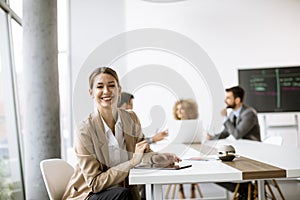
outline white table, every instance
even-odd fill
[[[159,170],[137,169],[131,169],[129,176],[129,184],[146,184],[146,198],[149,199],[161,200],[163,198],[162,185],[167,184],[185,183],[206,182],[225,182],[251,180],[243,178],[243,172],[220,161],[220,160],[210,159],[207,161],[194,161],[184,160],[183,163],[191,163],[192,167],[180,170]],[[238,155],[284,169],[286,173],[284,178],[289,178],[300,177],[300,150],[296,148],[290,148],[266,144],[259,142],[244,140],[237,140],[233,141],[223,140],[217,141],[210,141],[205,144],[211,147],[218,148],[219,145],[230,144],[234,146]],[[188,158],[196,156],[203,156],[203,150],[200,145],[168,144],[159,144],[150,146],[154,151],[165,152],[174,152],[182,158]],[[262,175],[254,179],[258,180],[259,199],[264,199],[264,186],[263,181],[264,179],[277,178],[275,173],[273,177],[269,177],[267,178]]]

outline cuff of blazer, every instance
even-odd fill
[[[152,152],[147,152],[149,153],[145,153],[142,160],[142,163],[147,163],[154,164],[153,160],[152,162],[152,157],[153,155],[157,155],[160,153]]]

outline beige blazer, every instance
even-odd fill
[[[140,199],[137,186],[132,185],[128,185],[128,178],[129,171],[132,167],[129,161],[125,162],[113,167],[108,167],[109,159],[107,139],[106,138],[102,121],[97,110],[89,115],[87,119],[82,122],[79,127],[76,136],[74,145],[78,163],[75,167],[74,173],[67,186],[62,200],[80,200],[87,199],[91,193],[96,193],[115,185],[121,185],[129,188],[133,196],[133,199]],[[128,158],[131,159],[137,143],[143,140],[144,138],[139,120],[135,113],[131,111],[129,112],[118,108],[118,113],[123,125],[123,133],[128,153]],[[152,155],[155,153],[149,150],[149,153],[145,154],[143,158],[143,162],[149,163]]]

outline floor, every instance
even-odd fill
[[[198,198],[195,199],[198,199],[217,200],[221,200],[231,199],[232,197],[232,193],[227,193],[225,189],[215,184],[211,183],[199,183],[204,198],[200,198],[198,194],[199,193],[196,193]],[[277,180],[278,183],[282,191],[285,198],[285,200],[300,200],[300,180],[294,179],[292,180]],[[184,187],[184,192],[186,196],[186,199],[191,199],[190,196],[190,184],[185,184]],[[276,196],[277,200],[281,200],[280,196],[276,189],[272,186],[274,192]],[[175,194],[175,199],[178,199],[178,186],[177,186]],[[165,197],[167,185],[165,185],[163,187],[164,195]],[[172,189],[171,189],[169,194],[167,199],[171,199],[171,193]],[[265,200],[270,200],[273,198],[268,198]],[[228,194],[228,199],[227,197]]]

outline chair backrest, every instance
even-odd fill
[[[264,143],[277,145],[281,146],[283,142],[283,138],[280,136],[268,136],[270,137],[266,137],[262,142]]]
[[[73,167],[68,163],[65,161],[61,159],[55,158],[51,159],[47,159],[40,162],[40,167],[45,185],[49,196],[50,200],[61,200],[62,197],[64,193],[66,187],[74,171]]]

